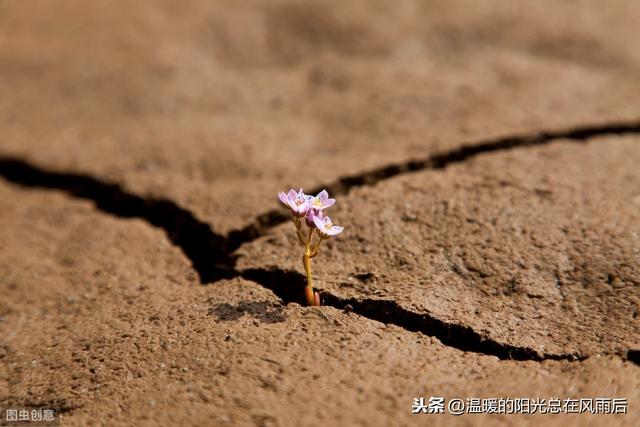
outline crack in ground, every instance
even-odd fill
[[[624,359],[637,365],[640,366],[640,349],[628,349],[624,355],[623,354],[623,359]]]
[[[446,322],[427,313],[418,313],[404,308],[393,300],[373,299],[342,298],[321,289],[315,288],[321,293],[322,305],[355,313],[360,316],[386,324],[392,324],[410,332],[414,332],[437,338],[444,345],[455,348],[461,351],[493,356],[501,360],[528,361],[583,361],[592,356],[578,353],[557,354],[537,352],[531,348],[502,343],[479,333],[469,326]],[[299,285],[307,280],[300,272],[278,269],[246,269],[238,272],[240,277],[259,284],[273,292],[286,305],[294,303],[306,306],[304,288]],[[625,351],[609,353],[640,366],[640,349],[629,349]]]
[[[413,160],[397,164],[384,166],[361,173],[339,178],[335,181],[312,189],[309,193],[314,194],[326,189],[331,195],[346,195],[355,187],[372,186],[382,181],[402,174],[429,169],[443,169],[450,165],[462,162],[481,154],[517,148],[544,145],[559,139],[565,139],[578,143],[584,142],[594,137],[611,135],[640,134],[640,121],[610,123],[602,125],[592,125],[578,126],[564,130],[539,132],[501,137],[482,141],[462,146],[451,151],[433,155],[421,160]],[[236,250],[242,244],[256,239],[262,236],[271,228],[287,221],[290,217],[281,210],[272,210],[258,216],[254,222],[243,228],[230,233],[229,238]]]
[[[117,184],[103,182],[90,176],[73,173],[64,173],[44,170],[19,159],[10,157],[0,157],[0,176],[21,186],[26,187],[60,190],[73,197],[92,201],[99,210],[121,218],[139,218],[163,230],[174,245],[180,248],[188,258],[199,275],[201,283],[205,284],[237,276],[234,268],[235,262],[228,240],[223,236],[214,232],[208,224],[199,220],[189,211],[168,200],[160,198],[146,198],[126,192]]]
[[[342,298],[319,289],[321,293],[323,305],[352,312],[366,318],[388,324],[392,324],[411,332],[417,332],[436,338],[445,345],[455,348],[462,351],[494,356],[502,360],[532,361],[559,360],[580,361],[589,357],[578,354],[541,354],[529,348],[504,344],[482,335],[467,326],[443,321],[429,314],[413,312],[402,307],[394,301],[373,299]],[[303,289],[300,284],[305,282],[305,276],[298,272],[275,269],[249,269],[238,272],[242,278],[255,282],[270,290],[286,304],[294,302],[303,305],[305,300]]]
[[[281,270],[253,269],[237,271],[235,251],[242,245],[252,241],[263,235],[270,229],[288,220],[288,215],[281,211],[273,210],[258,216],[253,223],[242,229],[230,232],[227,237],[218,234],[206,223],[199,220],[189,211],[167,199],[150,197],[146,198],[126,192],[121,186],[81,174],[50,171],[32,165],[16,157],[0,157],[0,176],[20,186],[65,191],[69,196],[92,201],[99,210],[123,218],[139,218],[164,231],[173,244],[179,247],[192,263],[203,285],[235,277],[243,277],[271,290],[286,303],[304,301],[303,290],[304,277],[298,273]],[[368,299],[344,299],[325,292],[323,296],[325,304],[340,309],[348,309],[367,318],[397,325],[404,329],[436,337],[443,343],[461,350],[496,356],[501,359],[526,360],[581,360],[586,357],[575,354],[540,354],[528,348],[502,344],[479,334],[469,327],[445,322],[434,317],[405,310],[393,301]],[[352,188],[373,185],[383,180],[406,173],[427,169],[442,169],[452,164],[459,163],[480,154],[521,147],[543,145],[562,138],[581,143],[596,136],[630,134],[640,134],[640,121],[576,127],[562,131],[549,131],[491,139],[423,159],[383,167],[355,175],[347,176],[311,191],[316,192],[324,188],[337,195],[347,194]],[[624,358],[638,365],[637,350],[629,350]]]

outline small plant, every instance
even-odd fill
[[[280,192],[279,199],[290,211],[292,221],[295,226],[298,239],[304,250],[302,259],[307,278],[307,285],[305,289],[306,303],[311,306],[318,306],[322,304],[318,292],[314,292],[311,267],[311,258],[317,256],[323,241],[342,232],[344,227],[334,225],[324,211],[335,203],[335,199],[330,199],[326,189],[314,196],[304,194],[301,188],[298,192],[292,189],[288,193]]]

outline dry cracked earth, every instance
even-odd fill
[[[0,0],[0,351],[0,404],[43,404],[60,409],[63,425],[576,425],[638,425],[640,421],[640,119],[640,3],[631,1],[506,2],[418,1],[49,1]],[[327,243],[314,264],[323,307],[303,307],[303,272],[292,227],[275,195],[291,186],[328,190],[339,199],[332,216],[346,231]],[[627,415],[412,415],[414,397],[627,398]]]

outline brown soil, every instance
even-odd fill
[[[80,1],[30,2],[0,1],[0,241],[0,404],[49,404],[64,410],[64,425],[363,425],[466,424],[637,425],[640,421],[640,167],[640,53],[637,36],[640,8],[635,2],[435,2],[160,1],[148,2]],[[288,187],[327,188],[339,199],[332,216],[346,231],[326,244],[313,266],[325,307],[302,307],[303,276],[295,236],[275,195]],[[625,397],[629,402],[628,415],[440,416],[411,414],[412,399],[419,396],[540,398]]]

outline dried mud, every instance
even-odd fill
[[[66,1],[34,4],[0,0],[0,110],[0,396],[0,404],[46,404],[60,409],[64,425],[443,425],[637,425],[640,396],[640,168],[640,58],[636,40],[640,8],[632,2],[539,2],[533,3],[432,1],[371,2],[223,1],[86,2]],[[274,195],[290,186],[329,190],[339,198],[332,215],[346,231],[326,244],[313,266],[324,307],[302,307],[302,268],[290,224]],[[541,398],[622,397],[629,401],[628,415],[466,415],[458,417],[410,414],[413,399],[420,396]]]

